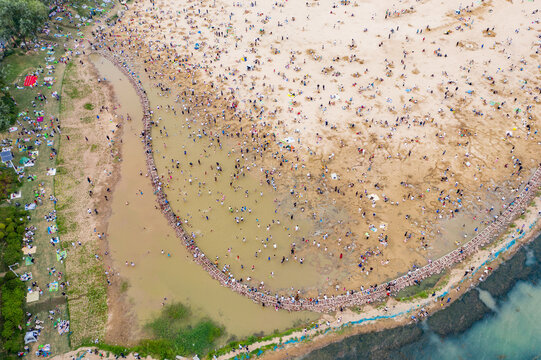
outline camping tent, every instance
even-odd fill
[[[36,331],[30,331],[26,333],[24,337],[25,345],[29,343],[37,342],[38,332]]]

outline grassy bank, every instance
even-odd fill
[[[215,348],[218,340],[224,333],[224,329],[211,320],[206,318],[198,318],[192,314],[191,310],[180,303],[174,303],[164,307],[158,316],[148,323],[144,328],[149,335],[149,339],[140,340],[139,344],[133,347],[127,347],[102,343],[97,344],[90,340],[86,340],[83,345],[88,346],[93,346],[117,355],[132,353],[137,353],[143,356],[150,356],[160,359],[174,359],[177,355],[186,356],[196,355],[203,356],[209,353],[212,348]]]
[[[26,287],[19,279],[9,280],[6,285],[18,292],[22,288],[22,300],[17,302],[21,314],[29,312],[41,320],[46,320],[50,310],[55,310],[55,316],[67,320],[67,307],[61,291],[48,291],[47,285],[58,279],[56,275],[52,276],[49,269],[54,267],[56,271],[64,273],[65,269],[62,262],[57,260],[56,248],[52,247],[49,242],[51,237],[46,228],[54,223],[46,222],[45,217],[53,210],[53,203],[48,200],[54,186],[53,176],[47,176],[48,169],[54,167],[54,160],[47,156],[52,148],[56,147],[58,137],[48,132],[47,140],[53,143],[48,146],[46,140],[40,143],[19,141],[18,146],[12,148],[15,157],[13,163],[19,166],[19,160],[24,157],[35,158],[34,166],[24,168],[24,176],[20,185],[9,185],[12,174],[3,176],[2,184],[5,188],[1,196],[6,196],[17,187],[20,186],[21,197],[11,201],[12,205],[36,204],[36,208],[29,211],[31,218],[28,224],[36,227],[33,244],[37,250],[33,257],[34,262],[28,262],[23,259],[21,251],[21,235],[16,246],[3,252],[6,257],[17,250],[17,259],[20,265],[17,269],[17,273],[32,272],[32,279],[43,292],[38,301],[30,304],[25,301]],[[20,86],[25,76],[41,67],[45,67],[45,53],[39,50],[27,52],[16,50],[0,64],[9,83],[10,92],[18,105],[18,127],[33,128],[28,118],[33,118],[38,110],[48,118],[58,113],[59,102],[50,96],[51,92],[61,89],[61,81],[55,81],[54,85],[46,86],[42,83],[32,88]],[[54,323],[45,322],[40,341],[50,343],[57,353],[69,350],[69,342],[67,336],[60,337],[55,334]],[[26,319],[22,319],[22,323],[17,325],[16,333],[20,342],[7,344],[3,347],[11,354],[18,350],[22,350],[22,337],[26,327]],[[17,140],[17,132],[2,136],[12,140]],[[51,56],[58,57],[64,52],[57,47]],[[39,93],[47,96],[48,100],[35,100]],[[62,71],[62,64],[54,64],[58,73]],[[4,329],[10,325],[4,318]],[[0,221],[5,220],[5,214],[0,214]],[[14,286],[17,281],[23,286]],[[37,155],[34,151],[41,152],[41,156]],[[51,76],[57,77],[57,73]]]
[[[36,208],[28,211],[31,216],[28,224],[36,227],[33,244],[36,251],[31,262],[23,260],[21,249],[22,234],[17,235],[17,244],[12,244],[10,232],[0,231],[2,259],[11,262],[16,258],[20,265],[15,271],[19,274],[26,272],[32,273],[32,279],[42,292],[38,301],[26,304],[26,285],[10,272],[5,273],[1,288],[2,314],[1,321],[4,353],[0,354],[0,358],[7,358],[22,349],[22,337],[28,326],[33,326],[35,318],[44,321],[38,342],[32,346],[51,344],[51,354],[65,353],[70,349],[70,335],[59,335],[55,325],[60,321],[70,319],[66,298],[70,294],[64,286],[70,278],[66,274],[66,260],[58,256],[58,252],[68,250],[68,259],[73,256],[63,237],[71,227],[65,224],[74,224],[75,220],[67,216],[54,219],[53,211],[57,204],[50,196],[55,196],[55,176],[48,174],[49,170],[58,168],[56,153],[60,153],[60,134],[56,131],[61,108],[69,105],[70,97],[62,97],[60,102],[52,94],[62,94],[65,65],[58,60],[65,55],[64,45],[69,39],[64,36],[57,37],[53,34],[66,30],[75,36],[80,29],[65,17],[62,21],[53,20],[55,29],[48,35],[39,35],[40,45],[26,49],[11,49],[5,53],[0,65],[1,72],[4,76],[4,84],[17,105],[17,132],[1,135],[3,139],[18,140],[12,150],[15,156],[14,163],[18,165],[23,156],[34,160],[33,167],[24,167],[24,176],[20,185],[21,197],[12,201],[12,204],[35,204]],[[3,169],[0,173],[0,200],[16,190],[18,183],[13,183],[14,175]],[[98,306],[106,301],[105,292],[89,292],[82,294]],[[30,74],[38,74],[38,83],[32,87],[21,86],[25,77]],[[0,206],[0,229],[8,217],[2,210],[7,204]],[[52,247],[51,238],[60,236],[60,242]],[[32,314],[32,321],[28,321],[24,316],[25,311]],[[106,316],[99,318],[101,328],[105,326]],[[32,130],[21,138],[21,128]],[[43,77],[53,77],[52,83],[46,84]],[[96,272],[90,265],[81,271]],[[42,122],[35,122],[39,115],[43,116]],[[96,6],[95,0],[84,2]],[[57,232],[53,229],[55,225],[63,230]],[[65,204],[59,203],[57,208],[65,208]],[[84,9],[83,14],[87,14],[89,10]],[[7,224],[5,230],[12,230]],[[58,285],[49,287],[53,282]]]
[[[73,61],[67,65],[64,73],[62,93],[62,105],[58,114],[63,126],[63,138],[59,147],[59,155],[57,161],[57,174],[55,178],[55,196],[59,199],[56,207],[58,230],[66,247],[70,247],[70,256],[66,260],[66,268],[70,284],[68,292],[68,300],[72,333],[71,338],[71,345],[76,348],[83,343],[84,339],[101,340],[105,337],[105,328],[107,320],[107,282],[103,262],[96,259],[95,255],[100,253],[100,245],[92,229],[97,227],[95,219],[89,219],[86,209],[93,206],[91,200],[84,194],[88,193],[86,177],[95,178],[94,174],[88,173],[96,165],[88,157],[94,142],[85,141],[85,135],[91,133],[100,134],[95,121],[85,122],[79,119],[86,118],[95,119],[94,107],[87,110],[89,101],[101,105],[105,104],[105,96],[99,87],[92,87],[85,68],[79,62]]]

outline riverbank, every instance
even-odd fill
[[[111,326],[110,317],[118,312],[113,310],[116,303],[123,302],[119,291],[120,285],[114,276],[110,261],[104,254],[108,253],[107,235],[112,202],[115,188],[120,176],[121,149],[123,120],[116,110],[117,106],[112,88],[109,84],[100,80],[97,72],[89,58],[81,53],[67,67],[69,83],[65,88],[62,96],[70,100],[64,107],[60,117],[65,137],[60,155],[56,181],[57,185],[58,215],[62,220],[62,238],[70,255],[65,261],[71,286],[68,295],[72,331],[71,342],[76,348],[89,339],[105,339],[106,328]],[[84,43],[77,41],[78,48],[85,52]],[[126,327],[127,323],[115,318],[118,323]],[[73,89],[79,89],[78,95],[73,97]]]
[[[21,320],[10,347],[23,350],[23,336],[28,333],[35,334],[37,341],[24,349],[30,359],[65,352],[80,342],[80,336],[91,336],[104,329],[107,313],[106,284],[103,277],[104,269],[94,257],[97,241],[90,241],[92,228],[103,220],[89,221],[76,214],[89,206],[85,203],[84,173],[102,172],[93,153],[100,154],[102,149],[95,137],[107,131],[93,124],[94,111],[100,112],[98,105],[107,105],[107,89],[88,86],[93,73],[84,69],[83,63],[75,64],[73,59],[84,52],[78,46],[79,38],[84,35],[86,25],[94,25],[93,14],[102,13],[105,17],[110,7],[93,7],[91,2],[81,3],[68,7],[55,7],[49,21],[30,48],[10,50],[2,65],[10,91],[16,100],[19,112],[16,123],[2,138],[4,148],[12,151],[22,187],[19,193],[10,195],[10,205],[23,207],[28,211],[29,219],[22,241],[24,255],[14,268],[24,283],[26,303],[20,311]],[[34,83],[25,81],[30,74],[35,77]],[[84,133],[83,128],[96,130],[93,134]],[[78,332],[70,338],[70,330]]]

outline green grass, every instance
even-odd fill
[[[206,358],[210,359],[214,356],[219,357],[239,348],[239,345],[243,347],[259,342],[263,342],[268,341],[273,339],[277,339],[281,343],[283,337],[290,335],[295,332],[303,330],[305,328],[310,328],[313,326],[308,324],[304,326],[298,326],[294,327],[282,332],[275,331],[272,335],[264,336],[253,335],[244,340],[240,341],[231,341],[226,345],[207,354]],[[267,347],[263,347],[259,349],[264,349]],[[274,344],[269,346],[274,346]]]
[[[23,204],[33,201],[35,192],[41,183],[46,192],[41,204],[31,212],[32,218],[29,224],[37,227],[34,242],[38,250],[35,255],[35,264],[27,266],[22,264],[18,272],[31,271],[35,280],[43,288],[56,278],[49,275],[47,268],[54,266],[58,272],[64,273],[66,280],[75,283],[74,279],[81,278],[80,284],[90,284],[73,290],[85,301],[80,307],[74,307],[74,319],[91,319],[81,325],[81,321],[72,321],[71,330],[78,333],[70,335],[77,339],[77,335],[84,334],[94,335],[100,332],[94,329],[104,329],[107,321],[107,310],[106,285],[103,265],[92,258],[96,248],[84,249],[85,253],[91,260],[84,269],[80,269],[81,273],[75,272],[66,274],[65,266],[66,262],[57,262],[55,249],[50,246],[49,241],[51,235],[47,233],[47,226],[54,225],[44,221],[44,216],[53,209],[54,204],[48,200],[49,194],[55,194],[55,184],[60,176],[70,177],[70,181],[67,185],[77,181],[73,174],[64,174],[64,170],[58,166],[63,164],[63,159],[51,159],[46,155],[50,150],[45,143],[35,149],[43,153],[29,173],[37,175],[36,181],[32,182],[24,181],[21,186],[22,198],[17,201]],[[69,81],[76,72],[75,64],[71,63],[65,68],[63,64],[54,62],[57,71],[54,75],[56,82],[51,87],[41,86],[43,77],[48,76],[47,71],[39,75],[38,86],[31,88],[17,89],[15,85],[21,86],[24,77],[38,68],[45,65],[45,57],[52,56],[58,60],[64,53],[64,38],[39,36],[44,40],[58,44],[53,55],[47,55],[47,51],[29,51],[18,49],[7,51],[0,63],[0,69],[5,76],[9,87],[10,94],[15,98],[19,111],[27,111],[30,115],[34,108],[31,103],[39,91],[48,97],[48,102],[36,101],[36,110],[43,110],[45,116],[60,116],[60,111],[64,112],[73,107],[72,98],[82,98],[92,89],[88,86],[81,86],[81,82]],[[69,319],[71,311],[60,291],[56,292],[44,291],[39,301],[28,306],[23,302],[17,307],[22,311],[28,310],[41,319],[47,319],[48,310],[55,309],[61,310],[55,315],[55,319]],[[40,336],[40,343],[50,343],[54,354],[67,352],[70,348],[70,336],[59,336],[52,322],[46,321]],[[71,231],[75,230],[77,225],[73,220],[71,213],[64,211],[57,220],[57,226]],[[1,251],[2,258],[13,259],[15,255],[20,260],[20,253]],[[45,176],[46,168],[58,167],[57,177]],[[7,188],[11,181],[4,181],[4,175],[0,173],[0,190]],[[50,138],[61,155],[60,137]],[[64,19],[62,22],[68,31],[74,33],[78,31]],[[53,100],[50,95],[54,90],[63,95],[60,101]],[[8,359],[10,355],[0,350],[0,359]],[[84,0],[88,5],[96,7],[97,2],[92,0]],[[3,209],[8,208],[5,203],[0,205],[0,220]],[[22,333],[26,330],[23,323],[21,328],[16,330]],[[1,315],[4,319],[9,313],[3,310]],[[63,91],[63,79],[67,79],[65,91]],[[75,253],[71,250],[68,253],[68,260]],[[13,139],[18,134],[6,134]],[[71,246],[69,242],[63,241],[63,245]],[[4,189],[6,194],[14,191]],[[20,243],[15,251],[20,252]],[[19,243],[22,236],[17,236]],[[4,335],[9,334],[7,329]]]
[[[56,221],[59,235],[64,235],[68,233],[68,232],[72,232],[76,230],[77,228],[77,223],[73,221],[71,221],[64,215],[66,214],[57,213],[57,217]]]
[[[190,310],[180,303],[174,303],[163,308],[159,316],[145,326],[146,330],[152,334],[153,339],[144,341],[141,344],[143,351],[162,357],[173,358],[177,355],[181,355],[186,356],[194,354],[202,355],[207,353],[215,344],[216,340],[223,335],[223,329],[208,319],[202,319],[192,326],[193,319]]]
[[[87,85],[80,79],[78,79],[75,73],[77,65],[72,62],[67,64],[63,83],[64,89],[64,93],[68,95],[69,99],[75,100],[83,97],[87,94],[91,92],[91,88]],[[87,110],[92,110],[93,105],[89,103],[84,105],[85,110],[88,104],[92,108]],[[69,101],[66,105],[66,109],[69,109]]]
[[[76,99],[81,97],[82,95],[77,88],[73,87],[74,88],[68,89],[64,92],[72,99]]]
[[[57,174],[60,175],[66,175],[68,172],[68,170],[62,167],[58,167],[60,168],[57,168]]]
[[[421,281],[420,285],[413,285],[405,288],[401,290],[397,293],[395,297],[400,301],[407,301],[419,298],[424,299],[429,297],[435,290],[436,285],[440,280],[444,280],[444,278],[447,273],[443,270],[441,273],[433,275]]]
[[[84,107],[84,109],[88,110],[92,110],[94,109],[94,105],[91,103],[85,103],[83,107]]]
[[[39,52],[32,51],[28,52],[22,49],[14,49],[7,57],[2,60],[2,66],[5,72],[6,83],[12,83],[20,77],[25,76],[28,71],[32,71],[39,66],[38,65],[42,64],[44,59],[43,52],[37,51]]]
[[[76,347],[81,346],[85,339],[103,339],[105,335],[105,325],[107,321],[108,306],[107,305],[107,289],[105,271],[102,262],[96,260],[93,255],[98,252],[97,243],[86,243],[76,248],[76,254],[66,260],[76,262],[70,268],[69,278],[72,279],[70,288],[68,292],[68,303],[70,310],[71,329],[73,333],[70,338],[72,346]]]
[[[116,355],[125,354],[136,352],[143,356],[150,355],[159,359],[175,359],[176,355],[189,356],[196,354],[203,356],[208,353],[210,349],[214,348],[218,339],[223,335],[223,329],[208,318],[196,319],[188,308],[178,302],[170,305],[165,306],[157,317],[146,325],[145,328],[152,336],[152,338],[143,340],[137,345],[131,348],[103,343],[95,344],[89,340],[83,341],[82,345],[95,346],[103,350],[108,351]]]
[[[32,271],[34,280],[44,289],[46,284],[54,281],[46,269],[53,266],[60,272],[65,273],[64,263],[57,261],[55,249],[50,246],[49,241],[51,237],[47,232],[47,226],[54,224],[44,222],[44,215],[50,212],[53,208],[53,203],[49,201],[47,196],[42,196],[42,202],[35,210],[31,211],[32,218],[29,224],[37,227],[34,244],[38,250],[34,256],[35,264],[27,266],[22,262],[18,272]],[[50,87],[41,86],[38,79],[38,86],[31,88],[18,89],[10,85],[10,90],[16,101],[20,111],[27,111],[30,115],[34,108],[31,103],[39,91],[48,97],[48,102],[36,101],[36,110],[42,110],[46,116],[50,115],[57,116],[61,103],[51,98],[50,94],[53,90],[61,92],[62,84],[61,80],[64,68],[64,64],[55,64],[57,71],[53,76],[58,80]],[[5,71],[7,81],[12,84],[22,85],[22,81],[27,74],[36,70],[39,65],[44,66],[44,60],[47,55],[42,51],[31,51],[27,53],[16,49],[12,54],[3,59],[1,66]],[[55,160],[50,158],[46,155],[50,150],[45,143],[36,148],[42,154],[29,173],[37,175],[36,181],[32,182],[24,181],[21,185],[22,198],[17,201],[23,204],[32,202],[35,198],[34,194],[38,187],[40,183],[48,194],[54,193],[54,177],[45,176],[47,168],[55,168]],[[47,319],[48,311],[57,307],[61,312],[58,316],[65,320],[68,316],[66,302],[60,291],[52,292],[45,291],[38,302],[31,305],[30,309],[42,319]],[[54,354],[69,351],[69,339],[65,336],[60,337],[51,323],[46,322],[40,341],[50,343]],[[53,56],[57,58],[63,53],[62,39],[54,41],[59,43]],[[58,149],[58,143],[59,137],[55,137],[53,146]],[[23,299],[22,312],[28,308]],[[8,134],[7,137],[15,137],[17,134]],[[45,74],[40,74],[39,79],[42,79]],[[23,323],[22,332],[26,329]]]
[[[128,288],[129,290],[130,285],[128,281],[127,280],[123,280],[121,283],[120,288],[120,292],[123,293],[127,292]]]

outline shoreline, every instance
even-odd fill
[[[348,326],[344,324],[322,334],[316,334],[313,338],[309,338],[306,331],[299,331],[279,339],[278,343],[273,342],[279,338],[277,337],[264,343],[255,343],[248,346],[249,351],[256,351],[261,348],[269,350],[269,345],[272,351],[265,351],[257,357],[263,359],[290,359],[299,357],[332,344],[357,335],[379,333],[383,331],[406,327],[415,324],[403,316],[396,319],[388,319],[368,322],[358,326]],[[541,224],[536,223],[535,229],[527,233],[515,247],[507,248],[512,251],[502,252],[503,256],[495,258],[491,264],[495,270],[501,265],[512,259],[526,245],[541,235]],[[89,360],[106,358],[113,359],[113,355],[104,356],[103,350],[97,350],[97,348],[80,348],[67,354],[56,356],[52,359],[61,360],[67,359],[72,355],[87,352]],[[435,304],[436,311],[428,317],[433,317],[435,312],[444,311],[457,300],[461,299],[465,294],[478,288],[481,283],[476,279],[468,279],[462,290],[455,295],[451,303],[440,308]],[[218,359],[230,359],[239,354],[238,350],[219,356]],[[298,341],[290,341],[293,339],[298,340],[302,335],[308,338]],[[131,353],[126,355],[128,359],[136,359]],[[143,359],[153,359],[148,356]],[[511,286],[506,292],[512,289]]]
[[[265,353],[259,358],[268,360],[281,359],[290,359],[305,355],[348,338],[359,335],[375,333],[415,324],[411,319],[406,316],[414,311],[401,315],[393,319],[373,320],[357,325],[343,325],[321,335],[316,335],[315,337],[304,342],[296,342],[290,345]],[[468,293],[478,288],[482,282],[477,279],[470,279],[464,283],[463,289],[454,293],[453,298],[450,303],[446,304],[442,307],[438,306],[438,302],[424,307],[429,313],[427,320],[440,311],[445,311],[456,301],[460,299]],[[505,258],[495,259],[496,264],[490,263],[491,267],[495,270],[510,260],[525,246],[536,239],[541,235],[541,225],[537,223],[536,231],[532,233],[522,242],[510,252],[505,254]],[[218,358],[223,360],[230,359],[233,354],[232,352],[226,356]],[[298,333],[293,338],[302,336],[304,334]]]

